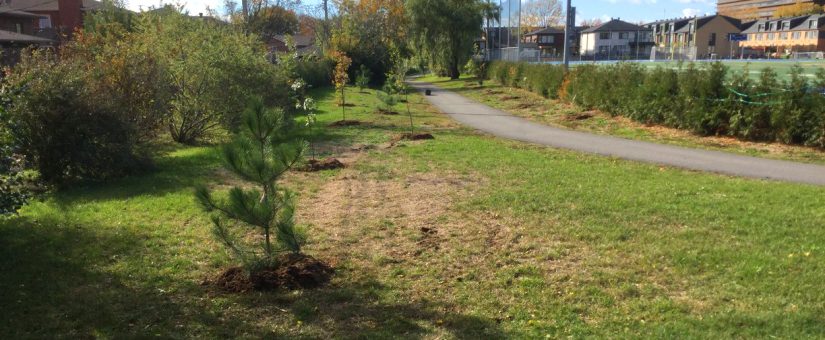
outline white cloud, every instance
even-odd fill
[[[682,10],[682,12],[683,16],[687,17],[691,17],[700,15],[702,12],[700,9],[686,8]]]

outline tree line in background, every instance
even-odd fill
[[[689,130],[700,135],[726,135],[748,140],[825,147],[825,96],[821,93],[825,87],[825,70],[819,70],[813,81],[803,75],[802,68],[797,66],[792,69],[788,80],[780,80],[776,72],[769,68],[762,70],[757,80],[750,79],[750,71],[732,72],[720,62],[699,66],[692,63],[680,65],[677,69],[658,67],[651,69],[635,63],[621,63],[613,65],[580,65],[566,75],[561,65],[536,65],[508,62],[494,62],[489,69],[488,76],[505,85],[524,88],[549,98],[557,98],[577,104],[586,109],[597,109],[615,116],[624,116],[646,124],[655,124]]]

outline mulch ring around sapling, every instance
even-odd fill
[[[300,171],[310,172],[314,172],[326,170],[330,170],[343,168],[346,166],[336,158],[327,158],[322,160],[312,159],[308,161],[307,160],[307,164],[297,169]]]
[[[279,267],[259,270],[249,273],[240,267],[233,267],[226,270],[213,280],[206,283],[226,292],[238,293],[254,291],[267,291],[279,289],[286,289],[293,290],[318,288],[329,282],[335,271],[329,265],[310,256],[299,254],[289,254],[281,257]]]
[[[395,136],[392,140],[393,142],[397,142],[402,140],[415,141],[426,140],[430,140],[435,139],[433,135],[428,133],[406,133],[399,135]]]
[[[395,111],[379,109],[378,111],[377,109],[377,113],[384,115],[399,115],[399,113]]]
[[[342,120],[331,123],[329,126],[332,127],[339,127],[356,126],[361,125],[361,122],[356,120]]]

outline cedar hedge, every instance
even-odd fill
[[[775,71],[769,68],[762,70],[758,80],[750,80],[748,68],[740,72],[732,72],[721,62],[698,65],[693,63],[681,64],[676,69],[660,67],[647,68],[637,63],[620,63],[608,65],[581,65],[574,68],[565,76],[562,65],[532,64],[500,61],[491,63],[487,76],[499,84],[522,88],[552,99],[559,98],[576,104],[585,109],[597,109],[614,116],[624,116],[639,122],[689,130],[700,135],[727,135],[747,140],[825,147],[825,70],[820,70],[814,80],[807,79],[799,66],[792,67],[788,80],[780,80]]]

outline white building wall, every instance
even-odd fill
[[[601,32],[583,33],[581,39],[580,54],[584,56],[592,56],[602,51],[606,54],[608,49],[612,49],[612,51],[621,50],[631,53],[636,53],[635,47],[631,48],[629,43],[635,42],[637,31],[631,32],[606,32],[610,38],[608,39],[602,39]],[[638,32],[642,35],[640,41],[643,42],[649,42],[652,37],[650,33]]]

